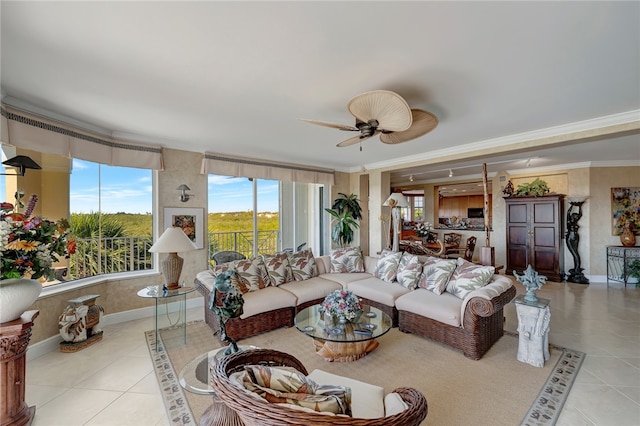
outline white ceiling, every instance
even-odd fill
[[[490,171],[521,168],[529,157],[533,168],[590,162],[640,164],[640,2],[211,2],[21,2],[1,1],[1,91],[5,103],[128,140],[151,142],[178,149],[239,155],[353,171],[368,168],[402,169],[392,173],[392,183],[404,182],[412,172],[419,180],[445,177],[452,166],[457,176],[478,173],[478,166],[486,161]],[[345,106],[353,95],[376,89],[394,90],[406,99],[411,107],[429,110],[439,118],[440,125],[427,135],[400,145],[383,145],[377,137],[348,148],[334,146],[353,134],[298,121],[301,117],[353,125]],[[568,134],[595,129],[613,128],[603,137],[554,146]],[[432,164],[404,170],[409,161]],[[461,169],[466,156],[475,156],[467,162],[471,169]],[[548,146],[530,141],[541,138]]]

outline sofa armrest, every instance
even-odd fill
[[[365,272],[369,273],[373,275],[375,271],[377,264],[378,261],[378,257],[366,256],[364,258]]]
[[[501,275],[494,275],[493,281],[481,288],[470,292],[465,298],[461,307],[461,322],[464,328],[473,327],[474,322],[473,316],[488,317],[499,311],[516,296],[516,290],[512,281],[509,277]]]

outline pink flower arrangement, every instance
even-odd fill
[[[333,316],[343,317],[348,321],[352,321],[360,317],[362,313],[362,306],[359,298],[352,292],[348,290],[335,290],[327,295],[320,307],[320,312]]]

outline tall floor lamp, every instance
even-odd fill
[[[402,227],[401,218],[401,207],[408,207],[409,205],[407,198],[400,193],[392,193],[386,200],[383,204],[383,206],[387,206],[391,208],[392,223],[393,229],[393,240],[392,251],[399,252],[399,241]]]

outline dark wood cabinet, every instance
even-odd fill
[[[541,275],[545,275],[550,281],[562,281],[564,277],[564,263],[562,247],[562,227],[563,203],[564,195],[559,194],[537,197],[513,197],[505,198],[506,206],[506,239],[507,245],[506,252],[507,262],[506,273],[510,275],[515,271],[520,274],[526,269],[529,264]]]

